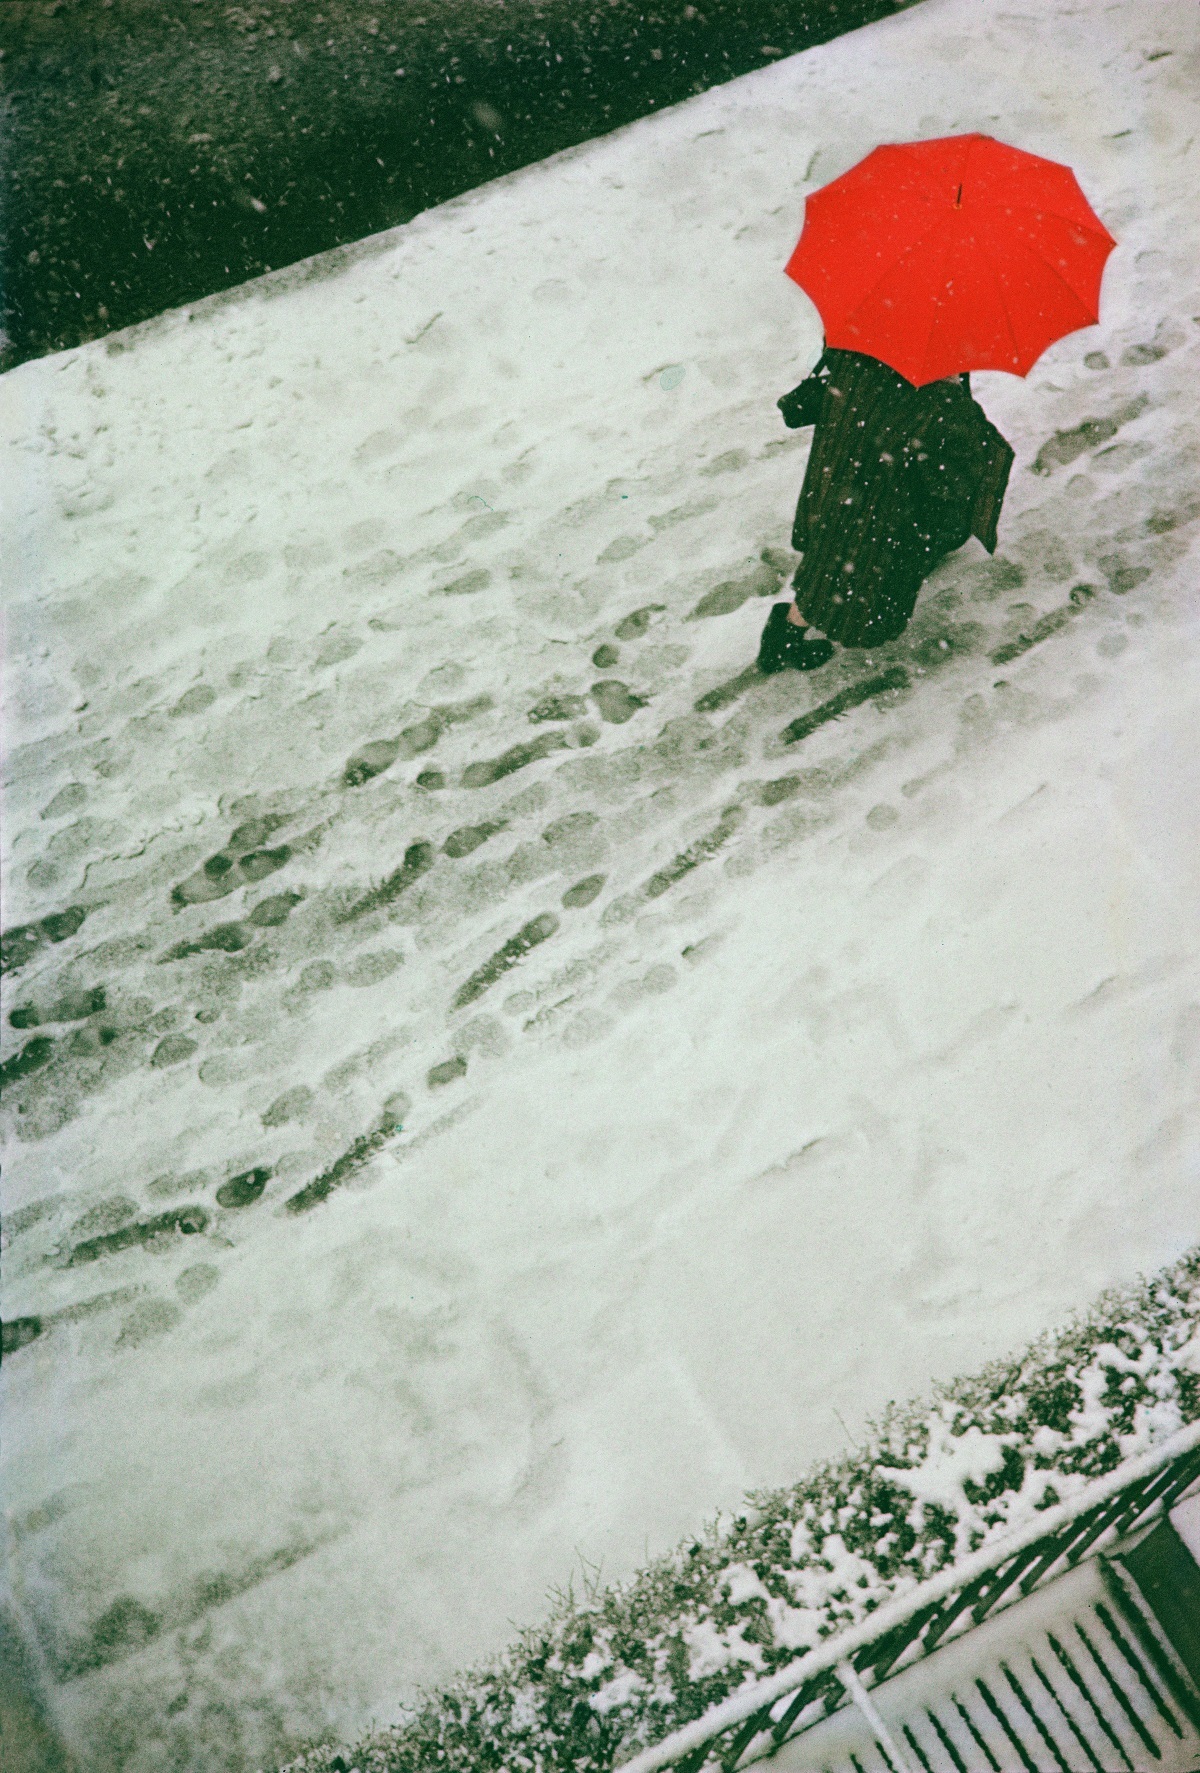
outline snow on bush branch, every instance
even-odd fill
[[[402,1722],[353,1749],[311,1748],[285,1773],[479,1773],[483,1768],[529,1773],[603,1773],[654,1741],[958,1559],[1016,1528],[1200,1416],[1200,1246],[1179,1263],[1133,1289],[1106,1294],[1086,1317],[1036,1343],[1024,1355],[939,1389],[932,1402],[892,1407],[856,1454],[816,1468],[793,1486],[751,1495],[744,1513],[723,1518],[624,1585],[566,1593],[543,1628],[529,1632],[497,1663],[421,1700]]]

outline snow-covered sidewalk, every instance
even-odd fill
[[[1019,1343],[1112,1280],[1171,1259],[1195,1238],[1199,1024],[1196,536],[1194,10],[1183,5],[931,1],[428,214],[395,233],[4,378],[1,422],[19,465],[8,485],[7,945],[5,1314],[26,1344],[4,1368],[12,1589],[60,1718],[91,1769],[223,1768],[266,1758],[297,1732],[384,1720],[414,1684],[499,1647],[581,1555],[619,1576],[750,1484],[782,1482],[887,1401]],[[816,317],[782,273],[805,195],[883,140],[979,128],[1070,164],[1114,235],[1101,327],[1055,346],[1025,383],[979,375],[975,390],[1018,454],[995,561],[970,544],[929,582],[904,640],[801,680],[743,678],[781,571],[804,448],[772,406],[817,355]],[[866,680],[875,694],[788,744],[783,729]]]

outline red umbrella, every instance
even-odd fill
[[[965,371],[994,368],[1024,376],[1047,347],[1060,336],[1096,323],[1104,262],[1116,243],[1092,211],[1070,168],[974,133],[919,142],[879,146],[856,166],[807,198],[803,232],[785,270],[813,299],[825,324],[826,344],[879,358],[917,386]]]

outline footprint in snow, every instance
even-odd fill
[[[610,724],[622,724],[632,718],[637,711],[646,705],[645,700],[632,693],[626,685],[614,679],[594,683],[590,692],[602,719]]]

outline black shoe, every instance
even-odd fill
[[[777,602],[773,607],[762,636],[757,663],[759,671],[764,674],[774,674],[789,668],[804,671],[820,668],[832,658],[835,646],[828,639],[811,637],[808,629],[790,621],[787,616],[791,606],[788,602]]]

